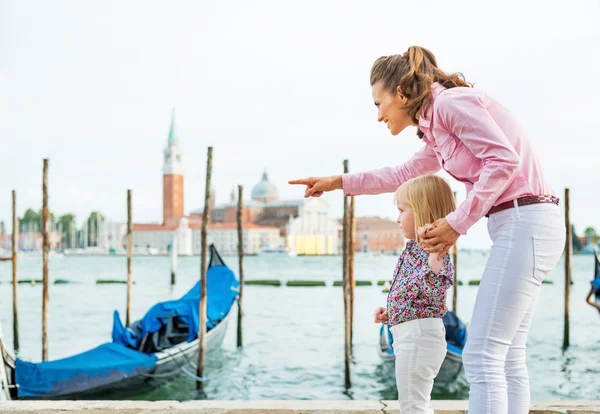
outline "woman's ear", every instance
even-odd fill
[[[397,99],[405,106],[408,100],[404,95],[401,90],[400,86],[397,86],[396,91],[396,99]]]

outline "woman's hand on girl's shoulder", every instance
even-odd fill
[[[426,233],[436,228],[435,227],[433,224],[426,224],[423,226],[418,228],[417,230],[417,234],[419,238],[421,241],[425,239],[426,235]]]
[[[437,220],[433,223],[434,229],[427,231],[422,241],[425,250],[430,253],[437,253],[439,259],[442,259],[445,255],[456,242],[460,235],[460,233],[456,232],[449,224],[445,218]]]

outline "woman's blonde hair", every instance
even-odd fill
[[[408,100],[406,107],[413,123],[418,126],[418,119],[421,114],[426,114],[432,103],[431,91],[433,83],[437,82],[446,88],[463,87],[473,87],[471,83],[466,82],[464,76],[460,73],[446,73],[439,68],[434,54],[427,49],[419,46],[411,46],[406,53],[380,57],[374,63],[371,70],[370,81],[371,86],[382,80],[385,90],[394,95],[399,86],[402,93]],[[422,138],[424,133],[418,129],[417,135]]]
[[[448,183],[442,177],[435,175],[426,175],[411,179],[400,186],[396,191],[394,197],[396,206],[403,202],[411,207],[413,211],[415,224],[415,234],[418,243],[420,241],[417,233],[417,229],[427,224],[430,224],[437,220],[445,217],[455,210],[455,199],[452,191]]]

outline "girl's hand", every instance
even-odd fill
[[[378,307],[375,312],[374,315],[374,322],[377,323],[387,323],[389,318],[388,315],[386,308],[382,307]]]
[[[313,177],[309,178],[292,180],[288,181],[289,184],[293,184],[306,185],[305,194],[305,198],[310,197],[320,197],[324,192],[331,191],[338,189],[342,189],[342,175],[334,175],[336,176],[320,177]]]
[[[425,225],[417,229],[417,234],[420,240],[424,240],[425,238],[425,234],[429,231],[435,229],[435,226],[432,224],[425,224]]]
[[[422,241],[425,250],[430,253],[438,253],[438,260],[441,260],[459,238],[460,234],[453,229],[448,223],[446,219],[444,218],[437,220],[433,223],[434,229],[425,232]]]

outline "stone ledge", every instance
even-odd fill
[[[22,414],[59,413],[69,412],[87,414],[91,412],[111,414],[171,413],[208,414],[257,414],[261,413],[278,414],[352,414],[399,413],[398,401],[355,401],[345,400],[335,401],[287,400],[281,401],[277,400],[225,401],[204,400],[183,402],[171,401],[159,401],[155,402],[143,401],[22,401],[0,402],[0,413],[14,412]],[[600,414],[600,401],[561,401],[557,402],[533,402],[530,414]],[[436,414],[466,414],[468,401],[433,401],[432,404]]]

